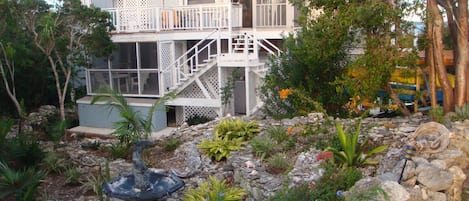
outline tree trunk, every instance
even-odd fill
[[[469,62],[469,58],[468,57],[469,53],[468,46],[468,12],[468,0],[458,0],[458,9],[455,13],[457,28],[457,38],[456,51],[457,55],[455,55],[456,60],[455,65],[456,80],[455,91],[455,105],[458,107],[462,107],[466,101],[464,100],[466,99],[467,81],[466,73]]]
[[[426,31],[426,40],[428,41],[428,45],[426,46],[425,55],[426,73],[428,73],[428,84],[430,95],[431,107],[433,108],[437,107],[438,103],[437,100],[436,81],[435,68],[433,48],[433,31],[434,27],[432,18],[430,12],[427,12]],[[429,7],[430,1],[432,0],[428,0],[427,3],[427,7]]]
[[[25,115],[23,110],[18,100],[17,99],[15,91],[14,76],[14,65],[12,66],[9,59],[6,54],[6,51],[2,43],[0,43],[0,53],[1,51],[3,58],[4,56],[5,65],[0,59],[0,74],[2,78],[4,85],[5,91],[6,89],[7,94],[13,103],[18,113],[20,120],[24,119]],[[10,76],[10,80],[12,84],[12,86],[10,86],[8,79],[7,72],[5,72],[5,66],[9,72]]]
[[[453,90],[449,80],[443,58],[443,19],[437,4],[435,0],[429,0],[428,8],[431,13],[434,22],[433,33],[433,43],[432,41],[433,46],[434,60],[435,67],[443,94],[443,108],[445,113],[452,111],[454,110],[453,103]]]

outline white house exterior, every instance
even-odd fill
[[[177,94],[176,98],[165,104],[174,108],[164,114],[160,112],[154,117],[161,120],[159,129],[171,124],[179,125],[194,115],[211,117],[222,116],[228,113],[244,115],[250,115],[258,110],[261,105],[258,89],[267,70],[266,61],[270,55],[279,55],[283,35],[294,30],[295,8],[285,0],[240,0],[236,1],[224,0],[81,0],[84,5],[99,7],[110,13],[116,30],[112,32],[112,39],[119,47],[110,58],[95,58],[93,67],[86,70],[86,83],[88,96],[77,101],[81,126],[99,127],[105,124],[109,127],[109,123],[99,122],[109,120],[108,113],[96,112],[98,105],[90,106],[90,96],[97,94],[100,87],[108,86],[128,97],[131,105],[138,107],[148,107],[158,98],[170,92]],[[97,122],[88,124],[90,118],[94,118]]]

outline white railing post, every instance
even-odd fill
[[[85,74],[86,84],[87,94],[90,94],[91,92],[91,80],[90,71],[89,69],[85,69]]]
[[[228,5],[228,30],[230,34],[232,31],[233,24],[232,21],[233,21],[232,18],[232,8],[233,6],[231,2]]]
[[[218,29],[217,32],[217,51],[216,56],[217,54],[217,60],[221,54],[221,40],[220,29]]]
[[[249,55],[248,44],[248,38],[247,33],[244,33],[244,50],[245,62],[245,66],[248,66]]]
[[[197,45],[195,48],[195,54],[194,52],[195,58],[195,69],[198,69],[198,65],[199,57],[198,58],[199,54],[199,49]],[[191,72],[190,70],[191,74],[193,69],[194,70],[191,65]]]
[[[199,6],[199,10],[200,20],[199,18],[200,22],[199,24],[199,28],[201,31],[204,27],[204,15],[202,6]]]
[[[253,2],[252,9],[253,9],[252,12],[252,26],[255,31],[257,27],[257,1],[258,0],[253,0],[255,1],[251,1]]]
[[[119,33],[120,31],[120,27],[121,29],[120,24],[121,26],[120,17],[123,14],[121,14],[119,9],[117,7],[115,10],[115,19],[116,17],[115,24],[116,32]]]
[[[154,18],[155,22],[155,26],[157,27],[155,27],[157,32],[161,31],[161,24],[160,17],[162,17],[161,13],[161,9],[158,7],[157,6],[154,10],[155,14]]]

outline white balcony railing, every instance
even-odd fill
[[[218,28],[222,29],[242,26],[242,9],[240,4],[221,4],[186,6],[175,7],[171,8],[153,7],[137,7],[115,8],[103,8],[111,14],[111,19],[116,29],[115,32],[131,32],[154,31],[181,30],[198,30]]]

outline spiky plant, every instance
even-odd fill
[[[41,170],[37,171],[37,170],[31,167],[26,169],[17,171],[10,168],[6,163],[0,162],[0,199],[5,199],[13,195],[17,200],[35,200],[36,196],[35,196],[37,188],[39,185],[41,180],[46,176],[46,172]]]

